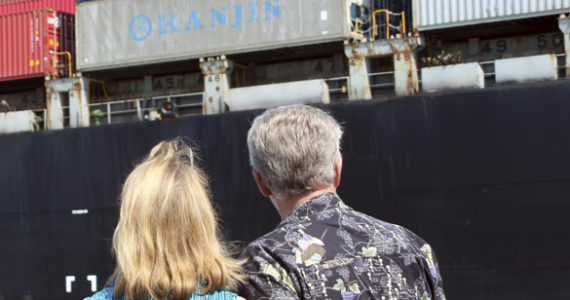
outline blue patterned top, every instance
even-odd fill
[[[187,299],[189,300],[237,300],[237,294],[224,290],[214,291],[203,295],[193,294]],[[84,298],[84,300],[125,300],[125,297],[117,297],[113,295],[114,289],[114,284],[112,284],[90,297]],[[144,300],[151,300],[150,296],[149,298]]]

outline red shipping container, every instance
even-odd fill
[[[24,12],[7,15],[0,15],[0,81],[4,81],[47,76],[60,77],[68,76],[70,65],[74,70],[75,41],[74,32],[74,16],[49,9]]]
[[[30,11],[45,8],[50,8],[54,10],[70,14],[75,14],[75,0],[0,0],[0,15],[4,15]]]

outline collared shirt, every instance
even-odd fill
[[[341,299],[345,300],[368,299],[445,299],[441,278],[435,256],[430,246],[414,233],[400,226],[384,222],[354,210],[343,203],[337,195],[331,193],[318,196],[304,203],[279,223],[274,230],[249,244],[242,255],[247,261],[245,269],[249,274],[248,282],[241,289],[239,294],[247,299]]]

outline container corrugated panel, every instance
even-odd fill
[[[428,30],[492,22],[529,18],[547,15],[553,15],[570,12],[570,0],[487,0],[483,1],[465,0],[412,0],[414,12],[414,28],[420,30]]]
[[[3,0],[5,1],[0,0],[0,15],[5,15],[36,10],[44,8],[50,8],[54,10],[70,14],[75,14],[75,0]]]
[[[115,0],[113,1],[90,1],[78,3],[76,8],[77,26],[78,67],[82,71],[117,68],[129,66],[181,60],[201,57],[312,44],[333,41],[341,41],[350,35],[349,0],[308,1],[304,0],[221,0],[217,1],[147,0]]]
[[[66,75],[69,71],[57,66],[68,63],[68,58],[55,55],[58,52],[69,51],[73,57],[75,48],[74,37],[74,17],[75,16],[47,9],[4,15],[0,15],[0,81],[5,81],[28,78],[41,77],[48,75],[57,77]],[[56,68],[54,68],[54,56]]]

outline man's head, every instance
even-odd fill
[[[283,197],[300,195],[306,192],[321,188],[332,186],[335,182],[335,169],[340,158],[340,143],[342,135],[342,128],[334,118],[325,112],[316,108],[304,105],[294,105],[269,109],[255,119],[248,133],[247,139],[249,151],[250,164],[273,194]]]

